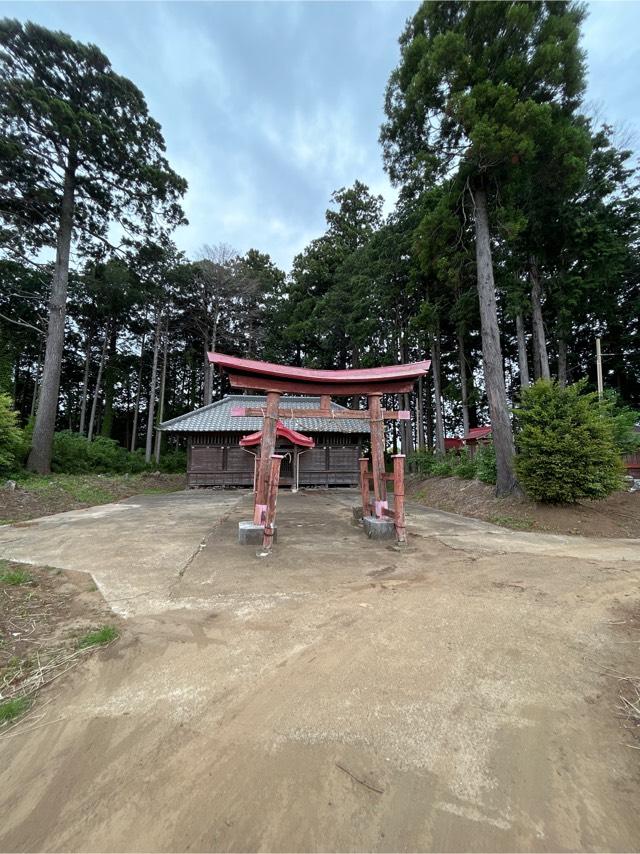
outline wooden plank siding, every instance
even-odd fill
[[[357,486],[359,481],[359,459],[361,455],[363,442],[367,441],[368,435],[325,433],[312,435],[317,446],[311,449],[294,449],[293,445],[277,443],[277,453],[291,453],[291,458],[283,468],[280,481],[282,486],[292,486],[295,482],[295,463],[296,451],[299,456],[299,486]],[[193,433],[188,436],[187,484],[189,488],[206,487],[253,487],[255,454],[240,447],[239,441],[243,433]],[[259,445],[254,450],[259,453]]]

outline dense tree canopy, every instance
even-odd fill
[[[513,466],[512,411],[533,379],[557,378],[556,391],[579,379],[595,386],[595,336],[603,340],[605,385],[633,407],[640,406],[638,343],[640,308],[640,197],[631,152],[617,142],[616,130],[582,113],[585,59],[579,39],[584,10],[572,2],[423,3],[400,37],[400,61],[389,82],[381,140],[385,165],[400,191],[395,209],[384,216],[383,200],[358,179],[330,195],[325,228],[296,256],[289,271],[280,270],[261,246],[242,253],[215,240],[187,259],[171,241],[171,228],[183,221],[180,198],[186,187],[167,162],[161,131],[134,84],[118,76],[98,48],[36,26],[4,21],[0,27],[0,219],[0,391],[10,395],[22,424],[47,415],[46,428],[114,438],[123,446],[157,458],[164,450],[155,424],[220,397],[229,389],[205,358],[209,350],[316,367],[344,368],[432,358],[432,370],[414,393],[385,403],[413,410],[413,429],[406,421],[388,426],[390,447],[444,449],[445,438],[492,422],[500,491],[517,488]]]

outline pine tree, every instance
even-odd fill
[[[391,74],[386,97],[387,120],[381,134],[386,166],[395,182],[428,180],[455,175],[461,191],[469,193],[474,207],[477,277],[482,335],[485,386],[488,398],[497,462],[497,493],[503,495],[518,490],[513,463],[514,445],[505,389],[492,255],[490,211],[497,186],[507,184],[519,167],[534,157],[546,129],[556,113],[576,108],[584,87],[583,56],[578,44],[582,8],[573,3],[475,2],[424,2],[400,38],[402,56],[398,68]]]
[[[130,233],[154,230],[157,218],[173,225],[184,221],[178,198],[186,191],[186,182],[171,170],[164,155],[164,142],[159,125],[149,115],[143,95],[128,79],[115,74],[106,56],[95,46],[74,41],[70,36],[33,24],[4,19],[0,24],[0,214],[3,218],[5,243],[13,244],[17,249],[51,247],[57,252],[51,286],[47,340],[41,391],[28,466],[34,471],[49,472],[58,402],[71,246],[74,236],[81,244],[106,243],[109,225],[116,220]]]

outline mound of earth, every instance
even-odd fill
[[[640,538],[640,493],[618,492],[601,501],[581,501],[573,505],[547,505],[516,497],[496,498],[494,487],[474,480],[465,480],[453,477],[444,478],[435,477],[407,484],[407,497],[433,508],[479,519],[516,530],[535,530],[563,534],[583,535],[593,537]]]

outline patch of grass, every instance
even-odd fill
[[[33,578],[29,573],[21,569],[11,569],[0,566],[0,584],[11,586],[18,586],[33,583]]]
[[[0,724],[9,722],[15,719],[27,711],[31,704],[31,700],[26,697],[18,697],[0,702]]]
[[[141,488],[139,494],[167,494],[171,492],[178,491],[175,486],[156,486],[152,487],[147,487]]]
[[[102,487],[91,484],[74,481],[60,482],[61,488],[79,502],[91,505],[98,505],[112,502],[115,499],[113,493]]]
[[[116,627],[106,625],[88,633],[78,640],[78,648],[81,649],[99,645],[105,645],[113,641],[118,637],[118,633]]]
[[[516,530],[529,530],[534,527],[534,523],[531,519],[517,517],[506,515],[492,515],[489,520],[494,524]]]

